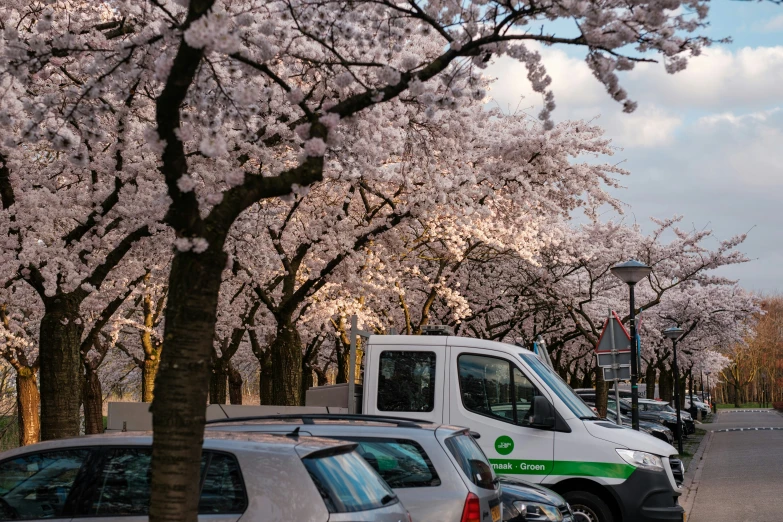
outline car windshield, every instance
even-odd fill
[[[650,411],[668,411],[668,404],[664,403],[660,403],[652,402],[650,403],[645,403]]]
[[[476,486],[486,489],[496,489],[497,482],[491,466],[485,455],[473,438],[466,434],[462,434],[450,437],[445,442],[447,447],[457,461],[460,467],[465,474]]]
[[[580,417],[587,417],[591,418],[595,416],[595,412],[587,405],[559,375],[546,365],[533,353],[521,353],[520,356],[536,374],[540,378],[544,381],[555,394],[562,400],[575,416]]]

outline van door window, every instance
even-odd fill
[[[521,425],[529,425],[532,417],[534,397],[538,394],[537,390],[531,382],[518,368],[513,367],[513,379],[515,394],[517,417],[517,423]]]
[[[405,412],[430,412],[434,410],[435,386],[436,354],[432,352],[408,351],[383,351],[380,356],[380,364],[378,380],[378,410],[382,411]]]
[[[0,520],[23,520],[57,518],[65,516],[64,508],[78,473],[90,450],[85,449],[78,449],[31,454],[11,459],[0,464]]]
[[[494,357],[470,354],[463,354],[458,357],[459,382],[463,406],[470,411],[506,422],[521,425],[529,425],[533,414],[533,397],[540,395],[539,391],[519,369],[508,361]]]

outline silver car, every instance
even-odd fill
[[[262,521],[277,522],[304,521],[325,522],[369,521],[376,522],[410,522],[409,514],[390,488],[356,451],[356,444],[316,438],[294,438],[268,435],[209,432],[203,444],[199,520],[213,522]],[[147,434],[121,433],[44,442],[0,454],[0,520],[20,520],[65,519],[75,522],[142,522],[148,519],[150,488],[150,463],[152,438]]]
[[[410,513],[414,522],[499,522],[502,517],[499,485],[490,463],[467,429],[430,423],[426,421],[379,416],[313,414],[309,415],[285,415],[209,421],[207,431],[213,429],[242,432],[282,433],[333,438],[358,443],[358,451],[384,479],[399,497]]]

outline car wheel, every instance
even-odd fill
[[[570,505],[574,514],[574,518],[575,522],[614,522],[614,518],[607,504],[597,496],[589,492],[577,491],[564,493],[563,497]]]

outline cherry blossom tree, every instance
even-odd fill
[[[544,96],[544,128],[552,128],[553,97],[540,56],[525,43],[574,45],[588,48],[587,61],[599,81],[629,112],[635,107],[619,84],[617,73],[660,53],[670,73],[683,69],[686,53],[697,54],[711,40],[693,34],[705,26],[707,2],[688,0],[682,15],[679,2],[587,4],[479,3],[295,1],[224,3],[213,0],[154,2],[30,4],[3,3],[3,80],[5,86],[4,117],[15,130],[11,145],[46,140],[95,163],[72,129],[98,129],[102,118],[113,110],[133,115],[124,125],[147,130],[147,150],[160,157],[156,167],[167,188],[168,204],[157,203],[148,218],[165,209],[164,221],[176,234],[176,249],[171,268],[164,338],[167,346],[158,372],[155,401],[151,520],[195,520],[198,492],[192,480],[199,458],[207,390],[198,385],[208,373],[222,273],[228,259],[223,247],[236,219],[259,200],[289,195],[294,188],[322,180],[330,151],[339,146],[339,127],[357,126],[369,108],[399,97],[421,100],[433,117],[452,108],[454,100],[466,95],[482,96],[469,79],[494,56],[507,54],[525,63],[533,88]],[[78,347],[82,332],[72,311],[85,296],[84,284],[97,288],[140,236],[153,232],[147,218],[124,223],[105,259],[81,278],[65,277],[68,284],[48,296],[45,274],[35,264],[27,277],[45,301],[48,315],[42,322],[40,337]],[[56,378],[47,359],[41,359],[42,395],[48,397]],[[60,413],[45,399],[41,402],[51,419],[70,418],[75,400],[66,400]],[[557,20],[577,20],[575,36],[554,35]],[[58,419],[57,429],[44,430],[45,438],[72,434],[72,425]],[[62,367],[79,367],[78,351],[66,349]],[[103,167],[94,169],[111,186],[110,175],[121,169]],[[437,75],[449,92],[444,96],[429,84]],[[126,150],[117,138],[108,146]],[[194,191],[199,177],[208,187]],[[11,170],[24,168],[20,162],[12,162]],[[43,133],[51,121],[54,131]]]

